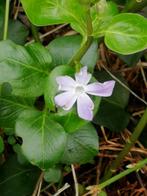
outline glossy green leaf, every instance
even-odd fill
[[[42,46],[38,44],[33,44],[25,47],[17,45],[10,41],[4,41],[0,42],[0,83],[7,82],[11,84],[13,90],[12,93],[16,95],[32,97],[39,96],[43,94],[44,92],[44,88],[46,81],[48,77],[48,71],[52,68],[51,65],[51,58],[47,50]]]
[[[112,131],[117,132],[123,131],[125,129],[129,122],[130,116],[128,112],[127,112],[123,109],[114,104],[112,104],[106,101],[107,100],[102,100],[97,114],[96,114],[94,119],[94,123],[101,125],[108,128]]]
[[[18,163],[17,160],[16,156],[9,156],[9,159],[1,166],[0,171],[0,194],[3,196],[8,196],[12,195],[19,196],[23,196],[32,195],[33,192],[35,188],[35,186],[39,177],[40,173],[39,169],[38,169],[35,167],[30,166],[30,165],[26,167],[23,166]]]
[[[91,13],[93,29],[93,36],[96,37],[104,36],[106,30],[114,16],[118,14],[119,12],[116,4],[115,3],[110,1],[111,2],[106,2],[106,0],[101,0],[91,8]]]
[[[54,98],[58,91],[58,86],[56,81],[56,77],[59,76],[67,75],[72,76],[74,73],[74,69],[67,65],[61,65],[63,66],[59,66],[53,69],[49,75],[48,79],[46,80],[45,97],[45,101],[47,106],[52,110],[54,110],[55,105],[54,102]]]
[[[85,35],[87,31],[86,26],[86,8],[85,6],[81,6],[81,3],[77,0],[46,0],[42,1],[38,0],[21,0],[23,7],[28,17],[33,24],[41,26],[56,24],[66,23],[70,23],[77,31],[84,35]]]
[[[79,128],[88,123],[89,122],[84,120],[80,118],[79,118],[75,107],[74,107],[69,111],[65,111],[61,108],[59,108],[57,113],[55,113],[51,114],[51,118],[61,124],[64,128],[66,132],[74,132],[78,130]]]
[[[97,133],[95,129],[91,124],[88,124],[86,125],[75,132],[73,133],[69,133],[68,136],[67,142],[63,157],[62,158],[62,163],[69,164],[80,163],[80,164],[88,162],[90,162],[98,152],[99,145],[98,142],[98,137]]]
[[[20,20],[15,20],[9,19],[8,32],[8,39],[9,39],[13,41],[18,44],[24,44],[29,33],[29,30],[25,27],[26,26],[19,21]],[[0,29],[1,29],[0,34],[0,38],[2,41],[3,35],[4,20],[5,10],[5,0],[1,0],[0,7]]]
[[[6,97],[0,96],[0,127],[3,128],[13,128],[15,124],[17,118],[19,114],[23,111],[32,107],[34,102],[32,99],[19,97],[13,96],[8,96]]]
[[[59,182],[59,181],[61,178],[61,169],[54,167],[52,168],[50,168],[44,172],[44,178],[46,182],[50,182],[54,183]]]
[[[4,144],[3,139],[0,135],[0,155],[2,153],[4,149]]]
[[[8,39],[12,40],[13,41],[17,44],[21,44],[21,45],[25,44],[28,34],[29,36],[29,31],[21,22],[17,20],[17,21],[10,20],[9,22],[8,31]]]
[[[82,37],[78,35],[74,35],[70,36],[66,36],[54,39],[55,40],[51,41],[47,47],[52,57],[52,64],[55,66],[59,65],[63,65],[68,64],[69,61],[78,50],[80,48],[82,41]],[[98,54],[97,49],[98,51],[98,45],[97,40],[94,40],[92,44],[89,48],[88,50],[81,60],[81,64],[88,67],[89,71],[93,72],[94,67],[96,64],[98,58]]]
[[[66,141],[66,134],[62,126],[56,122],[55,123],[52,119],[51,121],[49,114],[45,111],[43,112],[39,112],[34,110],[27,110],[29,111],[24,111],[19,117],[17,120],[16,125],[16,134],[21,137],[23,141],[22,148],[24,154],[29,161],[33,164],[38,166],[43,169],[47,169],[59,161],[63,153],[65,147]]]
[[[79,117],[77,113],[76,105],[74,105],[72,109],[69,111],[65,111],[61,108],[57,110],[59,111],[56,113],[51,114],[51,118],[58,122],[64,127],[65,131],[70,133],[78,131],[78,129],[79,129],[86,124],[90,122],[85,120],[84,120]],[[100,102],[101,102],[101,98],[99,97],[93,97],[92,100],[93,98],[94,106],[94,112],[93,110],[94,115],[95,115],[99,108]]]
[[[124,13],[114,16],[107,29],[105,33],[105,44],[112,50],[118,53],[126,55],[138,52],[147,48],[147,19],[146,19],[142,16],[138,14]]]

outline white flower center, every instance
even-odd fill
[[[75,88],[75,92],[78,96],[79,95],[85,92],[84,86],[78,86]]]

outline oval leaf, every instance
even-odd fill
[[[116,16],[114,16],[114,17],[110,24],[105,33],[105,42],[108,47],[109,48],[114,51],[121,54],[130,54],[138,52],[147,48],[147,19],[146,19],[142,16],[138,14],[124,13]]]
[[[16,123],[16,134],[21,137],[23,141],[22,148],[24,154],[31,163],[38,166],[43,169],[47,169],[51,166],[58,162],[62,155],[65,147],[66,141],[66,134],[62,126],[55,122],[51,120],[47,112],[40,112],[33,110],[27,110],[20,115]]]
[[[68,137],[66,146],[63,157],[62,158],[62,163],[70,164],[79,163],[83,163],[90,162],[93,158],[98,152],[98,137],[97,133],[95,129],[91,124],[87,124],[87,125],[81,128],[75,132],[73,133],[68,134]]]
[[[21,46],[17,45],[10,41],[2,41],[0,44],[0,83],[6,82],[10,83],[13,89],[12,93],[16,95],[32,97],[34,97],[42,95],[44,91],[44,87],[46,80],[48,77],[48,72],[51,68],[51,58],[48,52],[44,47],[39,44],[33,44],[26,47]]]
[[[13,96],[1,96],[0,99],[0,127],[3,128],[13,128],[15,124],[15,122],[19,114],[23,111],[32,107],[33,107],[34,101],[32,99],[19,97]]]
[[[41,172],[39,169],[30,165],[26,166],[24,166],[18,163],[17,158],[16,156],[9,154],[9,157],[1,167],[0,170],[0,194],[3,196],[8,196],[12,195],[19,196],[23,196],[32,195],[33,192],[35,188],[35,186]]]
[[[86,21],[86,7],[80,4],[79,0],[46,0],[42,1],[38,0],[21,0],[23,7],[25,10],[31,22],[36,25],[43,26],[48,25],[65,23],[69,23],[79,32],[84,35],[87,34]]]

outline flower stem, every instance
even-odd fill
[[[9,15],[9,10],[10,4],[10,0],[6,0],[5,10],[5,14],[4,25],[3,40],[6,40],[7,38],[8,33],[8,29]]]
[[[137,0],[139,1],[135,0],[129,0],[126,4],[122,12],[131,12],[129,11],[134,12],[135,12],[139,11],[145,7],[146,5],[147,7],[147,1],[145,0]]]
[[[130,150],[136,142],[142,132],[144,128],[147,123],[147,107],[143,115],[139,121],[139,122],[136,127],[130,138],[125,145],[122,151],[118,154],[117,158],[113,161],[110,167],[111,168],[107,168],[104,176],[102,180],[103,181],[104,181],[110,178],[119,166],[123,160],[125,156],[129,153]]]
[[[130,174],[130,173],[140,169],[146,164],[147,164],[147,158],[143,160],[138,162],[136,165],[131,168],[128,169],[124,171],[119,174],[118,174],[102,183],[98,185],[98,189],[102,189],[118,180],[127,175]]]

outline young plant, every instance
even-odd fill
[[[67,23],[70,24],[71,28],[81,35],[55,39],[46,48],[39,43],[35,43],[24,46],[18,45],[11,41],[0,41],[0,82],[1,86],[0,107],[0,127],[5,128],[14,129],[16,136],[22,138],[22,143],[21,147],[23,154],[29,162],[44,170],[54,167],[60,163],[70,164],[90,162],[98,152],[98,136],[96,130],[91,122],[94,116],[99,110],[99,106],[101,101],[101,97],[107,97],[111,96],[114,88],[114,94],[116,89],[114,80],[105,80],[101,82],[92,75],[97,59],[97,39],[103,37],[105,43],[108,48],[117,53],[126,55],[135,53],[143,50],[147,48],[147,19],[138,14],[128,13],[120,13],[115,3],[111,1],[101,0],[97,1],[79,0],[21,0],[22,5],[29,19],[33,25],[41,26]],[[4,40],[6,37],[6,27],[4,33]],[[121,109],[125,106],[119,102]],[[74,106],[77,102],[77,108]]]

